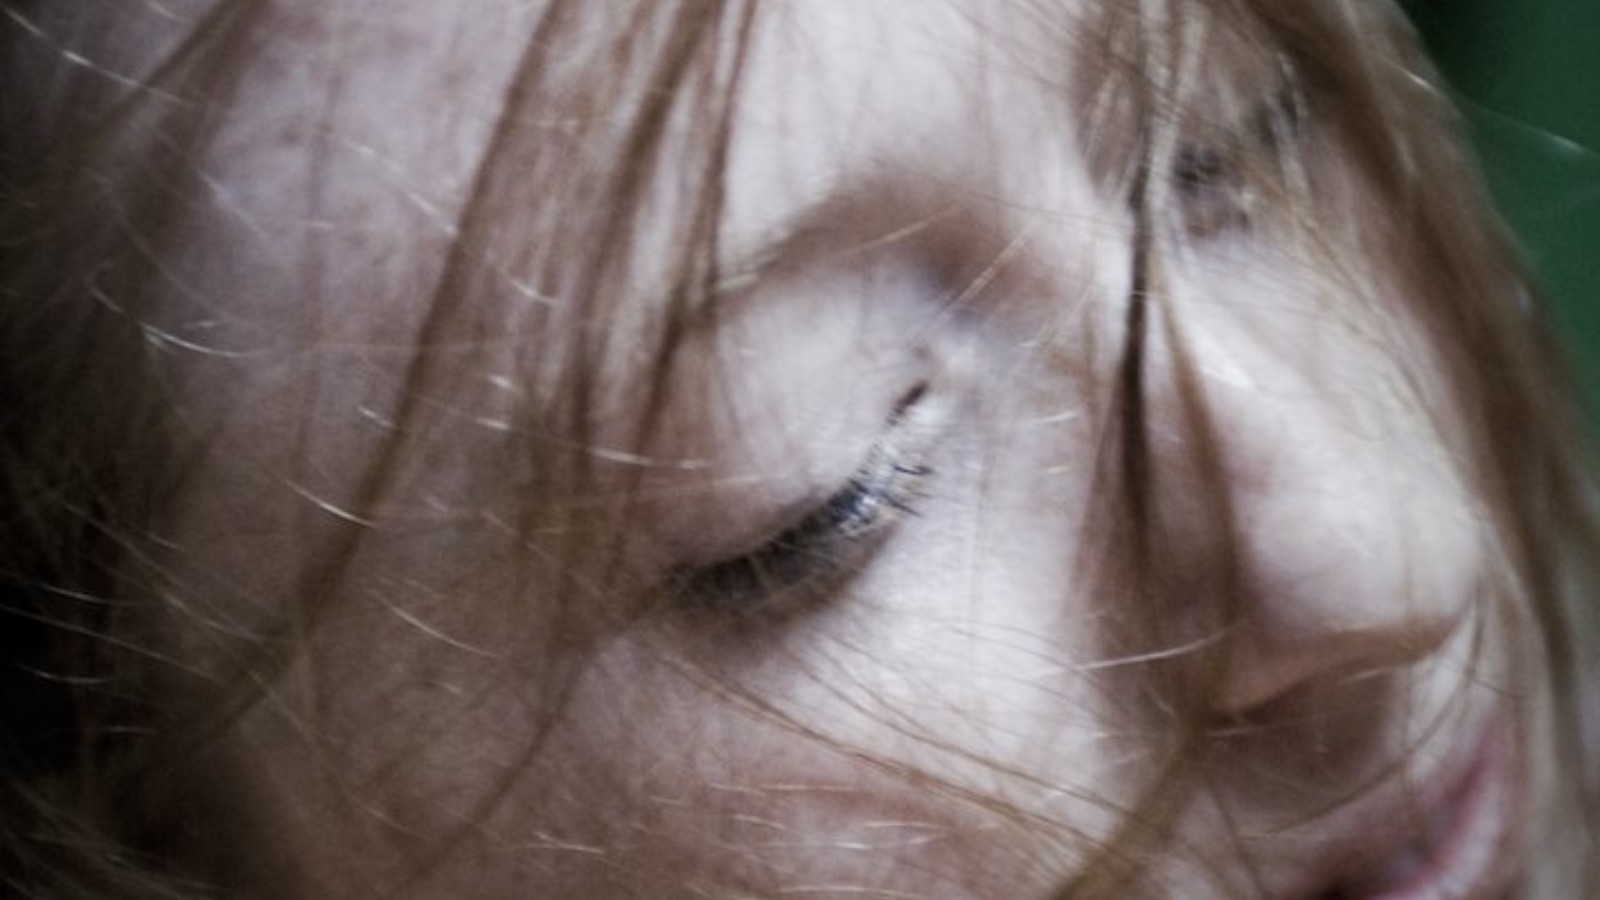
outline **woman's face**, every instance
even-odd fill
[[[690,318],[662,378],[647,361],[596,369],[601,421],[583,445],[593,484],[566,492],[538,470],[564,438],[524,415],[554,384],[519,351],[535,320],[562,321],[561,298],[530,290],[451,316],[483,327],[429,331],[454,264],[494,269],[495,259],[446,260],[473,205],[473,181],[538,11],[507,2],[465,15],[446,4],[307,3],[252,44],[227,116],[195,159],[208,188],[170,254],[166,328],[179,398],[203,440],[169,523],[171,641],[193,669],[258,693],[217,747],[264,841],[256,885],[320,896],[538,897],[1048,897],[1092,866],[1131,867],[1120,897],[1497,898],[1521,848],[1544,701],[1530,693],[1517,601],[1453,400],[1383,240],[1374,200],[1315,101],[1292,112],[1293,79],[1249,41],[1213,33],[1174,153],[1144,180],[1166,214],[1144,218],[1130,197],[1139,144],[1091,107],[1113,64],[1096,4],[805,1],[768,3],[756,20],[733,111],[718,257],[728,277],[713,314]],[[624,531],[575,538],[561,515],[588,504],[620,515]],[[1322,220],[1313,233],[1280,207],[1293,169]],[[679,227],[669,212],[645,218],[641,270]],[[241,651],[266,634],[300,649],[271,667]],[[1123,141],[1131,157],[1091,167],[1086,148]],[[568,567],[574,546],[615,548]],[[664,172],[689,166],[668,138]],[[441,337],[418,364],[418,334]]]

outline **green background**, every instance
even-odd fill
[[[1554,317],[1571,351],[1573,375],[1583,393],[1592,423],[1600,423],[1600,0],[1411,0],[1403,2],[1462,104],[1490,186],[1550,302]]]

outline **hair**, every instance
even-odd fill
[[[0,232],[0,507],[0,882],[19,897],[178,898],[208,895],[223,871],[270,873],[276,858],[231,800],[249,790],[227,760],[201,752],[267,698],[316,680],[303,667],[368,536],[417,512],[422,472],[513,471],[526,504],[509,522],[459,518],[427,541],[489,541],[516,573],[506,595],[553,583],[568,587],[557,609],[497,608],[537,652],[527,704],[547,726],[566,714],[576,675],[603,635],[672,603],[655,590],[641,608],[599,613],[583,597],[642,591],[619,573],[649,467],[607,463],[649,456],[675,383],[714,389],[724,370],[688,346],[693,323],[719,314],[731,276],[718,265],[733,110],[761,6],[754,0],[551,1],[540,10],[457,208],[417,201],[407,226],[416,253],[374,267],[387,288],[431,284],[421,312],[399,311],[374,347],[401,360],[399,381],[373,384],[369,404],[382,429],[342,431],[360,465],[317,469],[322,448],[299,446],[301,465],[259,476],[304,560],[267,588],[218,583],[186,569],[163,528],[225,429],[193,399],[196,385],[249,366],[278,365],[307,389],[305,411],[224,410],[307,438],[311,418],[347,414],[315,406],[319,382],[362,375],[361,361],[312,351],[329,289],[318,273],[334,249],[309,240],[289,253],[303,280],[286,285],[233,259],[180,259],[183,240],[228,204],[193,159],[247,103],[266,40],[304,24],[287,4],[240,0],[195,3],[193,14],[16,0],[0,6]],[[1485,200],[1446,97],[1398,13],[1387,4],[1312,0],[1155,0],[1106,6],[1091,22],[1064,92],[1083,120],[1084,153],[1102,189],[1122,197],[1135,223],[1131,291],[1092,508],[1105,529],[1095,574],[1139,609],[1157,609],[1179,575],[1163,487],[1174,475],[1151,451],[1149,379],[1172,378],[1205,506],[1223,524],[1207,563],[1233,584],[1245,568],[1222,479],[1226,452],[1202,379],[1182,355],[1182,318],[1164,304],[1174,234],[1207,234],[1246,214],[1229,180],[1247,184],[1313,256],[1353,242],[1393,264],[1372,272],[1340,267],[1356,298],[1408,298],[1465,423],[1456,448],[1502,544],[1505,583],[1530,621],[1557,709],[1561,757],[1574,788],[1565,822],[1578,832],[1572,878],[1597,891],[1594,748],[1585,744],[1580,684],[1593,675],[1600,630],[1589,598],[1600,550],[1592,519],[1590,472],[1571,394],[1522,267]],[[1227,655],[1203,651],[1142,671],[1143,690],[1160,698],[1164,766],[1059,896],[1122,897],[1202,781],[1216,723],[1203,702]],[[1249,115],[1234,87],[1250,74],[1200,62],[1250,44],[1275,48],[1269,64],[1294,74],[1272,129],[1315,127],[1327,139],[1282,161],[1207,142],[1207,122]],[[194,324],[229,314],[220,284],[248,297],[285,287],[305,344],[287,347],[215,339]],[[1225,628],[1238,612],[1226,605],[1190,616],[1128,615],[1115,624],[1129,658]],[[497,486],[465,476],[444,501],[451,509],[504,508]],[[496,416],[498,440],[445,442],[438,438],[479,412]],[[1154,375],[1144,361],[1151,334],[1180,348],[1176,372]],[[514,371],[528,393],[510,412],[486,375]],[[702,676],[759,709],[758,693],[705,665]],[[464,833],[493,807],[493,787],[457,813]],[[916,771],[894,772],[965,802],[990,803]],[[337,150],[326,135],[302,138],[308,159]],[[1340,152],[1340,182],[1306,156]],[[450,849],[448,840],[420,855],[416,878]],[[1054,21],[1050,3],[1018,1],[1043,23]],[[288,597],[288,609],[263,612],[261,597]],[[538,757],[543,730],[519,752]],[[825,740],[785,720],[801,740]]]

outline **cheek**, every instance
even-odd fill
[[[1060,677],[1029,682],[983,668],[998,655],[981,653],[958,663],[930,642],[919,659],[856,637],[847,646],[816,639],[786,658],[781,647],[771,660],[781,672],[740,676],[635,647],[608,653],[587,672],[570,708],[583,720],[557,734],[538,763],[539,779],[561,784],[558,801],[526,808],[529,821],[503,820],[506,832],[554,834],[597,855],[551,854],[552,868],[593,884],[635,880],[630,890],[659,895],[663,884],[696,884],[765,895],[822,884],[849,885],[921,896],[962,896],[968,881],[1029,892],[1044,888],[1026,879],[1060,876],[1084,855],[1092,837],[1110,832],[1113,785],[1098,762],[1106,748],[1105,725],[1087,704],[1063,714]],[[1040,816],[1072,831],[1083,843],[1064,847],[1060,832],[1037,829]],[[1067,660],[1033,657],[1038,666],[1068,668]],[[982,641],[969,632],[964,641],[969,649]]]
[[[604,881],[634,867],[668,883],[719,884],[762,894],[812,884],[855,884],[940,896],[979,873],[992,894],[997,873],[1016,873],[1017,879],[1059,877],[1107,833],[1146,761],[1099,684],[1099,598],[1078,593],[1090,579],[1075,577],[1084,473],[1059,471],[1064,444],[1083,440],[1060,425],[1017,427],[1009,433],[1029,450],[983,460],[960,478],[944,467],[945,486],[846,592],[823,610],[777,625],[646,624],[613,640],[582,669],[557,727],[524,783],[548,788],[517,806],[529,821],[503,820],[507,832],[534,830],[598,850],[595,858],[555,853],[550,862],[572,877]],[[1057,460],[1058,491],[1038,475],[1046,458]],[[1060,827],[1039,830],[1040,818]]]

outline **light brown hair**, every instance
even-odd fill
[[[100,8],[8,3],[0,39],[0,225],[0,382],[3,386],[0,637],[8,664],[0,684],[0,881],[24,897],[201,897],[216,878],[267,843],[243,818],[210,831],[184,822],[227,820],[237,772],[179,768],[296,664],[373,524],[389,519],[419,469],[439,466],[437,397],[470,408],[490,404],[473,351],[515,333],[515,366],[534,387],[495,447],[445,452],[446,463],[489,457],[522,473],[529,507],[501,539],[522,583],[570,583],[579,597],[610,591],[638,483],[614,483],[591,451],[647,452],[691,321],[718,314],[722,182],[751,21],[763,11],[754,1],[594,3],[554,0],[541,13],[451,228],[416,264],[432,299],[422,314],[395,327],[405,377],[379,392],[385,435],[364,445],[354,479],[316,496],[339,515],[302,533],[308,560],[285,578],[293,609],[227,623],[241,634],[193,646],[171,638],[170,619],[198,607],[215,614],[204,585],[174,584],[160,523],[210,436],[183,405],[169,354],[186,343],[156,299],[175,289],[165,256],[207,200],[188,156],[220,127],[263,36],[293,18],[258,0],[222,0],[185,22],[129,16],[152,33],[145,59],[99,33]],[[1214,231],[1245,212],[1227,179],[1240,179],[1310,248],[1352,238],[1395,262],[1386,291],[1349,272],[1362,298],[1405,296],[1426,331],[1465,422],[1459,448],[1506,553],[1506,582],[1532,619],[1558,708],[1578,846],[1595,847],[1594,748],[1584,746],[1580,688],[1600,644],[1588,595],[1600,551],[1592,526],[1588,464],[1565,381],[1521,267],[1485,202],[1446,99],[1398,15],[1382,3],[1213,0],[1106,5],[1068,82],[1100,187],[1124,198],[1137,223],[1134,273],[1096,509],[1112,538],[1103,577],[1141,610],[1158,609],[1174,575],[1165,486],[1176,476],[1150,453],[1144,340],[1182,320],[1162,306],[1171,235]],[[1113,840],[1061,890],[1061,897],[1120,897],[1196,787],[1217,725],[1201,702],[1227,658],[1202,652],[1144,673],[1149,691],[1167,698],[1167,760]],[[1265,61],[1294,75],[1260,141],[1287,127],[1319,130],[1309,154],[1337,153],[1345,176],[1370,190],[1357,202],[1311,160],[1207,142],[1207,121],[1255,114],[1228,96],[1241,75],[1196,65],[1197,54],[1250,44],[1275,48]],[[581,643],[606,629],[576,600],[566,609],[524,613],[516,627],[552,648],[529,705],[559,717]],[[1180,365],[1173,377],[1193,455],[1182,463],[1196,484],[1215,485],[1226,464],[1200,378]],[[1129,657],[1225,628],[1237,611],[1223,606],[1196,619],[1136,614],[1116,624]],[[1225,523],[1209,562],[1226,581],[1242,566]],[[1199,502],[1222,524],[1233,518],[1224,492],[1202,488]],[[669,214],[682,224],[664,254],[649,223]],[[1330,202],[1348,233],[1329,237]],[[641,301],[641,281],[668,286]],[[1596,871],[1572,874],[1594,892]],[[457,503],[488,492],[474,482]]]

